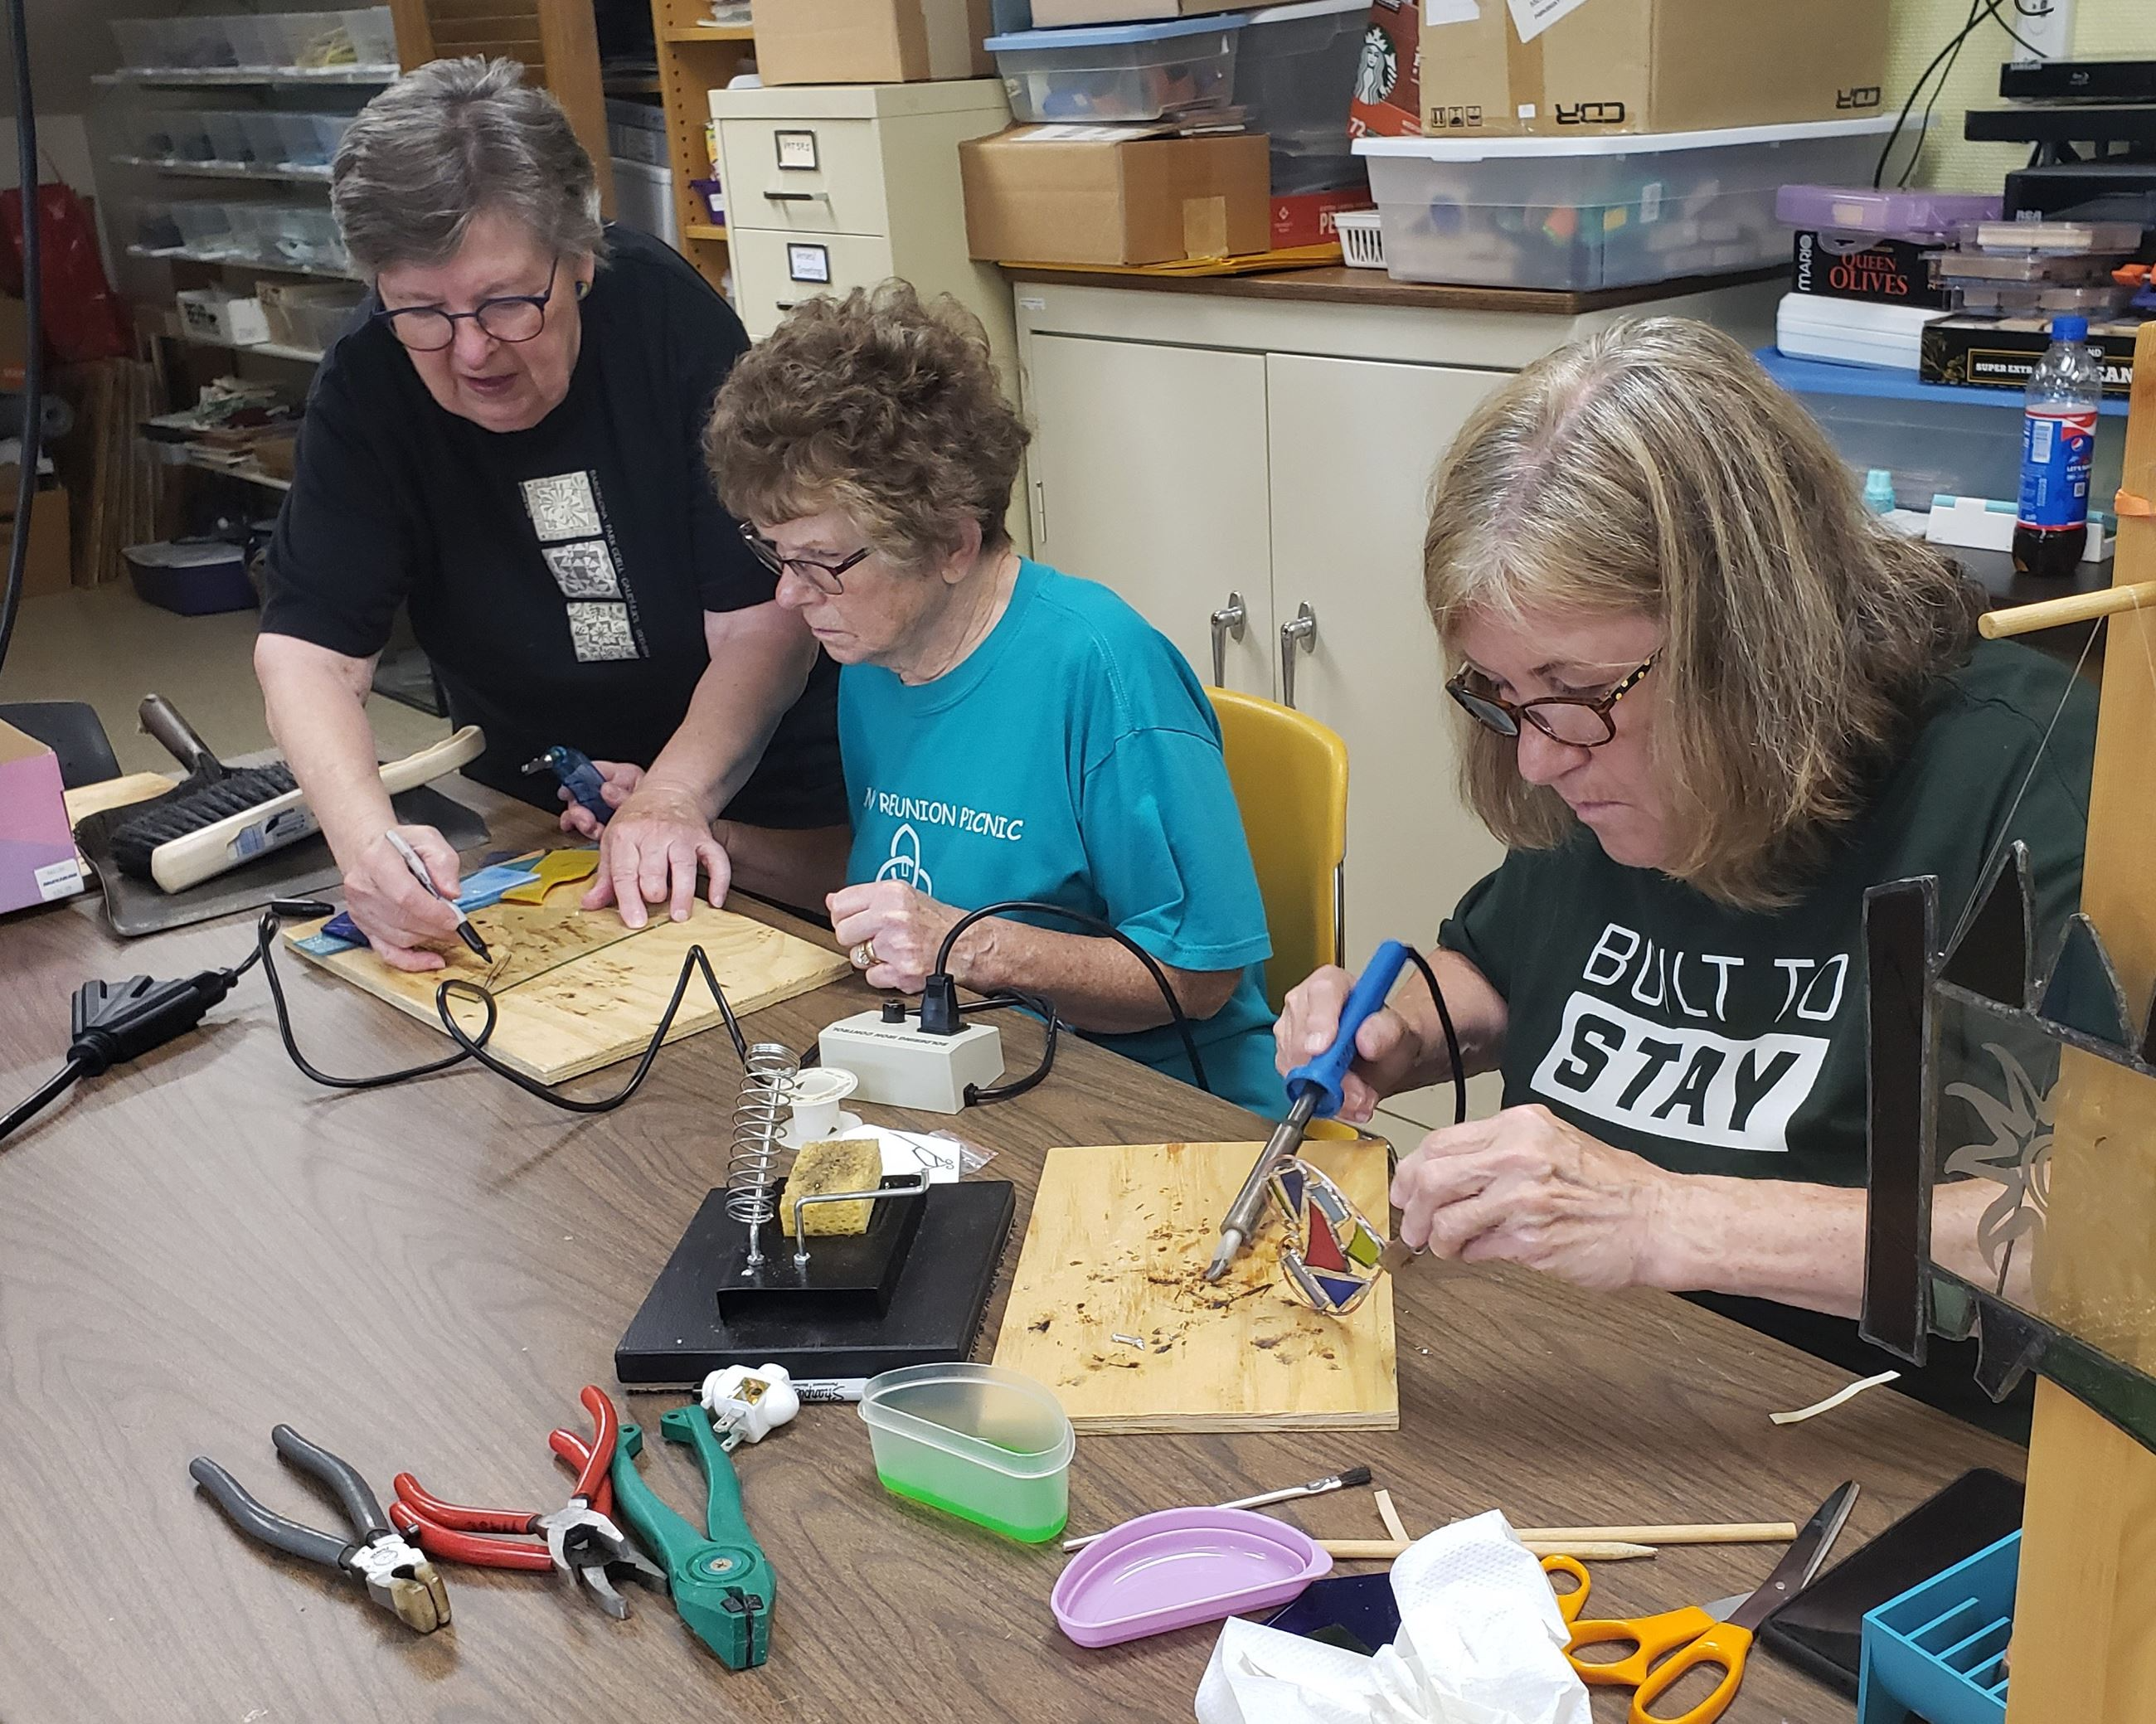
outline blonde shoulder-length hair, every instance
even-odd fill
[[[1878,769],[1938,678],[1967,654],[1979,602],[1958,571],[1922,543],[1896,534],[1865,511],[1853,478],[1814,420],[1727,335],[1689,319],[1626,320],[1540,359],[1478,408],[1442,459],[1434,483],[1424,547],[1425,598],[1450,659],[1457,666],[1459,632],[1471,617],[1647,614],[1663,623],[1653,764],[1671,794],[1678,850],[1664,868],[1717,901],[1753,910],[1791,902],[1835,833],[1865,806]],[[1561,798],[1519,777],[1515,746],[1460,714],[1462,788],[1479,817],[1510,847],[1548,849],[1578,829]]]

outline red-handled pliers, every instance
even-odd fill
[[[570,1431],[557,1429],[548,1438],[554,1452],[578,1470],[568,1503],[551,1513],[470,1508],[444,1501],[427,1492],[408,1472],[396,1475],[389,1519],[431,1556],[481,1566],[537,1571],[552,1568],[588,1586],[602,1608],[618,1619],[628,1615],[627,1606],[613,1587],[612,1570],[619,1567],[631,1578],[666,1591],[665,1573],[632,1549],[611,1518],[610,1465],[619,1430],[618,1414],[603,1390],[587,1385],[580,1398],[594,1420],[594,1438],[588,1445]],[[531,1535],[543,1542],[525,1543],[516,1535]]]

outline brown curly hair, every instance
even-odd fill
[[[1668,631],[1654,675],[1666,702],[1656,732],[1660,770],[1676,796],[1681,852],[1665,869],[1722,904],[1760,910],[1791,902],[1834,835],[1866,806],[1880,767],[1909,731],[1927,696],[1969,651],[1979,599],[1957,568],[1926,544],[1903,537],[1865,511],[1852,475],[1815,420],[1729,336],[1697,321],[1667,317],[1625,320],[1533,362],[1472,413],[1438,466],[1423,552],[1426,603],[1455,665],[1460,629],[1477,615],[1517,619],[1532,612],[1649,615]],[[1516,745],[1457,713],[1466,798],[1494,834],[1514,848],[1550,848],[1578,829],[1558,793],[1519,777]]]
[[[737,363],[718,393],[705,437],[705,455],[722,503],[738,519],[775,524],[834,509],[849,517],[880,553],[902,567],[924,567],[958,548],[966,521],[978,522],[984,550],[1000,550],[1009,539],[1004,521],[1029,433],[1001,389],[980,321],[948,295],[925,304],[910,283],[891,279],[873,289],[806,300]]]

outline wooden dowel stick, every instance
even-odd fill
[[[2146,606],[2156,607],[2156,582],[2143,582],[1988,612],[1979,618],[1979,633],[1987,639],[1999,639],[2099,618]]]
[[[1380,1488],[1373,1493],[1375,1503],[1381,1520],[1389,1537],[1396,1541],[1407,1542],[1410,1537],[1392,1501],[1389,1491]]]
[[[1782,1542],[1794,1541],[1799,1529],[1794,1522],[1688,1524],[1681,1525],[1519,1529],[1517,1536],[1527,1543],[1575,1541],[1625,1542],[1659,1545]]]
[[[1572,1541],[1541,1542],[1527,1541],[1527,1547],[1535,1556],[1566,1555],[1582,1560],[1625,1560],[1654,1557],[1656,1547],[1636,1542],[1617,1541]],[[1315,1542],[1322,1550],[1338,1559],[1384,1561],[1396,1560],[1409,1547],[1410,1541],[1389,1539],[1361,1540],[1320,1539]]]

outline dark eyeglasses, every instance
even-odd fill
[[[398,340],[410,351],[434,352],[449,347],[454,340],[456,322],[470,318],[490,337],[507,343],[526,342],[542,333],[558,270],[558,254],[550,269],[545,290],[536,295],[496,296],[485,300],[470,311],[451,312],[431,306],[377,310],[373,317],[387,322]]]
[[[790,572],[829,595],[840,595],[845,591],[840,577],[873,554],[873,546],[863,546],[833,565],[805,557],[784,557],[775,545],[758,533],[749,523],[739,523],[739,530],[751,552],[775,575]]]
[[[1660,649],[1600,696],[1550,696],[1516,704],[1494,695],[1480,673],[1465,667],[1445,685],[1447,692],[1475,721],[1501,736],[1517,738],[1522,720],[1562,745],[1592,748],[1612,741],[1616,732],[1611,709],[1645,676],[1659,658]]]

